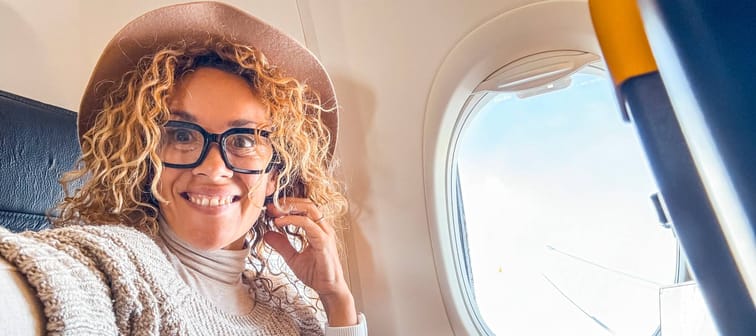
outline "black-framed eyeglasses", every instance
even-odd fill
[[[252,128],[232,128],[220,134],[209,133],[199,125],[189,122],[173,120],[166,123],[162,128],[161,139],[158,151],[158,155],[166,167],[177,168],[194,168],[199,166],[207,156],[211,143],[215,142],[219,145],[222,158],[227,168],[235,172],[247,174],[257,174],[268,173],[279,163],[275,152],[269,138],[269,131]]]

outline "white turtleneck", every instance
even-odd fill
[[[248,249],[236,250],[227,250],[205,251],[193,247],[178,237],[162,219],[159,222],[159,230],[162,241],[157,243],[165,253],[169,260],[185,283],[213,303],[224,312],[235,315],[244,315],[249,313],[254,306],[253,294],[242,280],[242,273],[245,269],[246,258],[249,254]]]

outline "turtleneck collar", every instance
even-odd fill
[[[194,247],[179,237],[174,232],[161,216],[159,218],[159,233],[166,246],[180,261],[185,267],[210,279],[229,285],[234,285],[241,282],[241,275],[245,268],[246,259],[249,254],[248,248],[237,250],[218,250],[212,251],[202,250]]]

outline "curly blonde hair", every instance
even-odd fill
[[[334,164],[329,154],[330,132],[321,119],[321,112],[331,112],[322,108],[318,97],[306,84],[287,76],[279,69],[268,63],[264,55],[253,47],[222,41],[208,41],[201,43],[182,43],[166,47],[138,61],[136,68],[124,74],[122,80],[108,95],[92,127],[86,131],[81,139],[82,155],[75,169],[63,175],[60,181],[65,191],[65,199],[55,207],[59,217],[52,222],[57,226],[76,224],[124,224],[152,233],[156,232],[159,209],[157,200],[163,200],[157,189],[163,166],[156,150],[160,141],[161,127],[169,120],[167,98],[173,88],[183,75],[200,67],[214,67],[239,76],[248,81],[268,112],[272,130],[270,138],[282,164],[277,171],[277,187],[272,199],[277,207],[279,198],[288,196],[308,198],[338,227],[347,211],[347,203],[340,186],[333,177]],[[263,264],[260,271],[265,268],[265,245],[261,237],[273,228],[263,210],[263,214],[252,227],[251,256]],[[83,181],[82,187],[71,192],[69,187]],[[306,244],[306,240],[300,235],[300,243]]]

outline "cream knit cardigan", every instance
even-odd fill
[[[47,333],[54,335],[323,335],[323,330],[314,310],[300,298],[293,286],[281,278],[272,277],[274,291],[270,291],[258,280],[253,280],[251,272],[245,272],[243,279],[250,287],[256,304],[248,315],[231,315],[222,311],[185,284],[151,237],[134,229],[122,226],[71,226],[57,229],[16,234],[0,228],[0,253],[24,275],[43,305]]]

